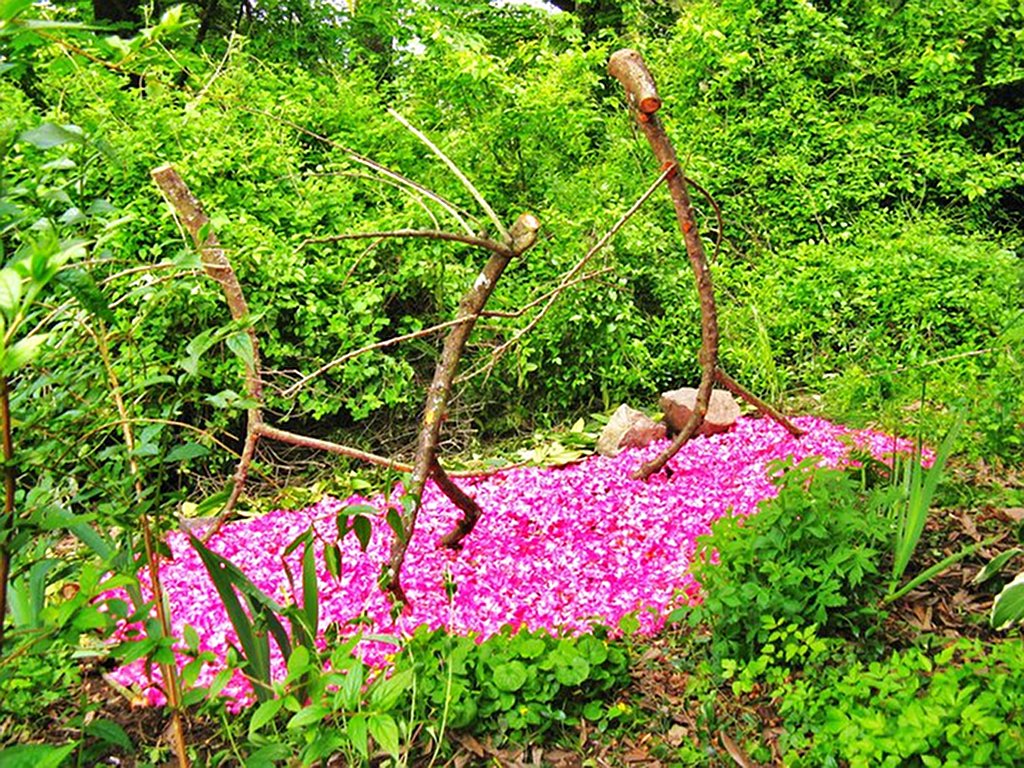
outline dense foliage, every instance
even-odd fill
[[[702,604],[689,613],[693,623],[711,627],[713,648],[717,658],[749,661],[758,654],[778,627],[805,620],[816,626],[822,636],[862,636],[878,626],[882,615],[872,605],[882,595],[881,555],[892,530],[887,512],[890,495],[883,488],[870,496],[861,495],[856,481],[840,469],[808,472],[815,464],[814,457],[783,475],[779,496],[761,505],[757,514],[747,519],[727,515],[713,524],[711,535],[704,540],[703,556],[692,569],[707,594]]]
[[[265,364],[265,394],[272,417],[313,435],[338,436],[387,452],[405,449],[440,348],[437,333],[353,358],[293,389],[299,377],[352,350],[449,320],[484,258],[463,245],[427,240],[323,241],[332,235],[406,228],[487,231],[487,218],[438,158],[385,110],[394,107],[466,172],[504,221],[530,209],[543,223],[541,243],[503,277],[490,307],[503,312],[480,323],[467,354],[447,431],[457,445],[559,425],[696,379],[697,303],[674,217],[659,192],[542,316],[540,303],[658,173],[605,67],[610,52],[626,44],[641,49],[658,81],[666,124],[690,176],[707,194],[694,194],[718,289],[724,366],[764,397],[852,421],[938,436],[960,416],[962,454],[1000,469],[1024,460],[1024,230],[1024,8],[1013,2],[735,0],[558,2],[574,14],[476,2],[225,0],[146,9],[137,3],[0,1],[0,371],[6,505],[0,515],[0,548],[10,589],[0,668],[0,723],[21,738],[38,715],[96,750],[132,747],[120,727],[53,693],[79,687],[78,657],[105,656],[99,641],[123,616],[149,617],[136,572],[180,510],[214,513],[223,500],[200,498],[229,471],[244,427],[244,326],[231,322],[221,296],[149,179],[153,167],[174,163],[205,206],[247,293]],[[783,712],[793,754],[812,762],[894,763],[931,751],[966,763],[984,746],[949,718],[956,712],[1012,754],[1020,728],[1014,653],[997,647],[990,676],[985,643],[850,662],[832,645],[875,630],[879,557],[890,532],[871,499],[841,477],[822,473],[808,485],[788,479],[779,501],[747,524],[725,519],[711,540],[726,568],[700,567],[709,595],[699,617],[715,629],[716,672],[751,688],[770,682],[797,704]],[[480,730],[534,733],[553,712],[580,718],[551,679],[514,658],[517,635],[475,652],[447,680],[474,692],[478,721],[464,702],[447,714]],[[275,725],[304,750],[327,749],[306,721],[264,709],[265,721],[250,733],[223,726],[258,756],[262,727]],[[372,711],[377,744],[412,737],[412,723],[396,715],[397,697]],[[564,653],[588,660],[601,694],[621,679],[621,658],[576,646]],[[152,620],[135,652],[165,663],[174,640]],[[449,696],[430,667],[416,717],[434,718]],[[120,585],[135,603],[96,608],[93,597]],[[366,750],[369,714],[347,743],[357,760]],[[420,673],[444,639],[433,638],[410,665]],[[367,157],[423,185],[411,186],[366,165]],[[370,706],[356,691],[329,716]],[[537,325],[498,356],[497,351],[534,318]],[[794,660],[828,674],[789,675]],[[486,679],[497,663],[505,673],[506,690]],[[561,653],[563,639],[549,639],[541,656]],[[276,483],[270,460],[254,473]],[[610,718],[594,704],[583,718]]]

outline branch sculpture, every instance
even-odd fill
[[[427,478],[433,474],[438,485],[463,512],[464,517],[455,530],[443,539],[447,546],[456,547],[472,529],[480,514],[479,506],[451,482],[437,461],[437,451],[442,423],[446,417],[451,390],[458,364],[472,329],[503,272],[513,258],[522,254],[535,244],[540,223],[532,214],[522,214],[508,232],[508,237],[502,249],[492,249],[492,254],[472,286],[460,302],[457,318],[461,323],[454,326],[448,335],[428,393],[418,441],[413,472],[406,494],[412,501],[401,518],[404,535],[394,538],[386,581],[387,589],[398,602],[409,602],[401,585],[401,571],[408,545],[413,535]]]
[[[391,560],[393,576],[387,585],[396,598],[405,602],[398,575],[413,531],[426,478],[433,477],[438,486],[464,514],[460,522],[441,542],[443,546],[458,548],[482,514],[480,508],[445,472],[438,460],[438,442],[457,365],[471,331],[508,262],[534,245],[540,224],[532,214],[521,215],[503,243],[474,236],[427,230],[403,230],[341,236],[333,239],[369,237],[424,238],[459,242],[489,250],[491,257],[463,299],[456,320],[436,326],[434,330],[450,328],[428,397],[414,465],[409,465],[340,444],[293,433],[267,424],[263,417],[263,386],[258,340],[240,283],[200,203],[173,167],[165,165],[150,173],[201,254],[203,268],[221,287],[233,319],[245,327],[252,351],[245,361],[245,390],[253,404],[247,411],[246,438],[225,507],[203,537],[204,541],[214,535],[234,508],[244,488],[259,439],[263,437],[389,467],[413,473],[408,493],[416,502],[402,518],[404,535],[397,537]],[[344,359],[400,341],[395,339],[358,349]]]
[[[656,114],[662,104],[652,77],[639,53],[629,49],[622,49],[613,54],[609,62],[609,73],[619,81],[625,90],[628,102],[661,168],[669,173],[666,181],[697,285],[701,314],[701,347],[699,357],[701,377],[693,410],[689,418],[668,448],[658,456],[642,465],[633,476],[638,479],[646,479],[661,469],[697,431],[703,422],[714,384],[718,382],[768,416],[776,420],[792,434],[798,436],[803,433],[777,410],[755,396],[736,382],[721,369],[718,362],[719,332],[715,300],[710,270],[692,208],[685,178],[679,171],[676,153]]]

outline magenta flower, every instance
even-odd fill
[[[357,652],[371,665],[385,665],[402,637],[420,625],[488,636],[505,624],[586,632],[596,622],[615,629],[628,614],[636,618],[643,633],[659,632],[668,611],[697,599],[700,590],[688,570],[697,537],[709,532],[712,521],[729,512],[746,515],[777,492],[766,467],[773,460],[819,456],[823,465],[836,466],[846,461],[853,445],[878,457],[911,450],[911,443],[874,432],[850,430],[811,416],[794,419],[808,433],[796,439],[770,419],[741,418],[729,433],[691,440],[669,464],[671,476],[662,473],[645,482],[630,480],[632,471],[663,448],[663,443],[608,458],[597,456],[563,468],[522,468],[459,481],[485,512],[460,553],[437,548],[437,542],[453,525],[459,513],[432,483],[425,490],[418,528],[407,555],[402,581],[411,605],[404,615],[392,621],[388,599],[377,586],[377,577],[387,560],[392,534],[382,518],[377,519],[365,554],[351,534],[341,542],[343,554],[341,580],[329,577],[318,549],[321,629],[334,622],[348,635],[357,631],[394,636],[396,645],[378,641],[361,643]],[[382,510],[384,498],[325,499],[305,510],[275,511],[261,517],[229,523],[209,546],[239,566],[256,585],[280,602],[292,600],[280,558],[285,546],[312,524],[327,541],[335,540],[334,515],[346,504],[370,504]],[[185,534],[174,532],[167,537],[172,556],[160,569],[177,637],[187,623],[199,633],[201,650],[211,650],[220,661],[237,638],[210,580]],[[114,678],[126,686],[138,686],[154,704],[163,700],[140,660],[115,671]],[[253,700],[249,684],[237,673],[222,693],[240,706]],[[206,665],[198,684],[209,684],[221,666]],[[450,603],[445,588],[446,577],[458,587]],[[291,570],[299,570],[297,553]]]

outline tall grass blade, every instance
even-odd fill
[[[261,631],[259,625],[264,623],[274,636],[286,658],[290,649],[286,635],[274,613],[275,607],[278,612],[282,610],[275,602],[265,595],[230,561],[209,549],[197,538],[190,535],[190,540],[207,570],[220,597],[241,645],[248,672],[254,683],[254,690],[259,700],[264,701],[273,696],[270,689],[271,679],[269,641],[267,634]],[[236,587],[242,592],[253,614],[252,618],[246,613],[236,591]],[[264,599],[254,599],[258,595]]]
[[[937,452],[934,463],[926,472],[922,469],[920,452],[915,452],[904,472],[904,500],[900,502],[897,535],[893,566],[893,583],[898,582],[902,577],[916,548],[924,529],[934,494],[941,479],[943,470],[958,436],[963,424],[963,418],[961,414],[947,434]]]

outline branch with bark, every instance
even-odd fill
[[[251,348],[251,356],[244,361],[246,394],[255,405],[247,409],[246,438],[233,480],[230,494],[223,510],[214,524],[204,537],[204,542],[217,532],[236,504],[243,490],[260,435],[260,427],[263,422],[261,368],[258,340],[242,287],[200,203],[173,167],[165,165],[151,171],[152,178],[174,210],[179,220],[192,239],[201,257],[201,263],[208,276],[220,285],[232,318],[245,328]]]
[[[736,383],[719,366],[719,332],[715,299],[710,271],[690,200],[685,176],[678,172],[678,162],[675,150],[656,114],[662,105],[654,80],[639,53],[630,49],[622,49],[613,54],[609,62],[609,73],[619,81],[625,90],[628,102],[661,168],[669,172],[666,181],[698,290],[701,315],[701,347],[699,355],[701,377],[693,410],[689,418],[668,448],[655,458],[643,464],[633,475],[638,479],[646,479],[661,469],[697,431],[703,423],[714,383],[720,383],[750,403],[761,412],[777,421],[792,434],[799,436],[802,432],[779,412]]]
[[[506,242],[507,253],[492,249],[492,254],[471,287],[461,299],[456,319],[460,321],[448,334],[428,394],[417,445],[413,473],[405,493],[412,501],[402,516],[403,536],[397,536],[393,541],[385,587],[397,601],[407,605],[408,600],[401,584],[401,571],[409,543],[413,536],[426,482],[431,473],[442,479],[437,484],[464,512],[464,518],[444,540],[448,547],[458,547],[480,516],[479,506],[465,494],[452,492],[452,486],[445,483],[443,470],[437,460],[438,446],[442,424],[447,415],[447,408],[457,367],[470,334],[502,274],[512,259],[524,253],[535,244],[540,223],[533,214],[522,214],[509,230]]]
[[[351,447],[280,429],[266,423],[263,417],[263,385],[258,340],[241,285],[201,205],[172,166],[166,165],[152,171],[152,176],[202,256],[203,270],[220,285],[233,319],[245,326],[251,346],[251,356],[245,360],[245,381],[247,396],[255,403],[247,412],[246,438],[225,506],[203,537],[204,542],[215,534],[234,508],[244,488],[259,439],[267,438],[412,473],[415,505],[403,520],[405,535],[397,539],[391,565],[398,574],[414,529],[423,487],[430,476],[464,515],[454,530],[441,540],[444,546],[458,549],[481,515],[480,507],[458,487],[438,461],[438,441],[457,364],[475,323],[507,264],[535,244],[540,222],[530,214],[522,214],[503,242],[454,233],[410,230],[335,236],[320,241],[389,237],[419,237],[456,242],[485,249],[493,254],[462,301],[456,319],[429,329],[373,344],[345,355],[295,384],[290,390],[296,390],[314,376],[357,355],[446,328],[450,329],[428,396],[415,462],[410,465]],[[398,575],[391,580],[394,595],[404,601]]]

